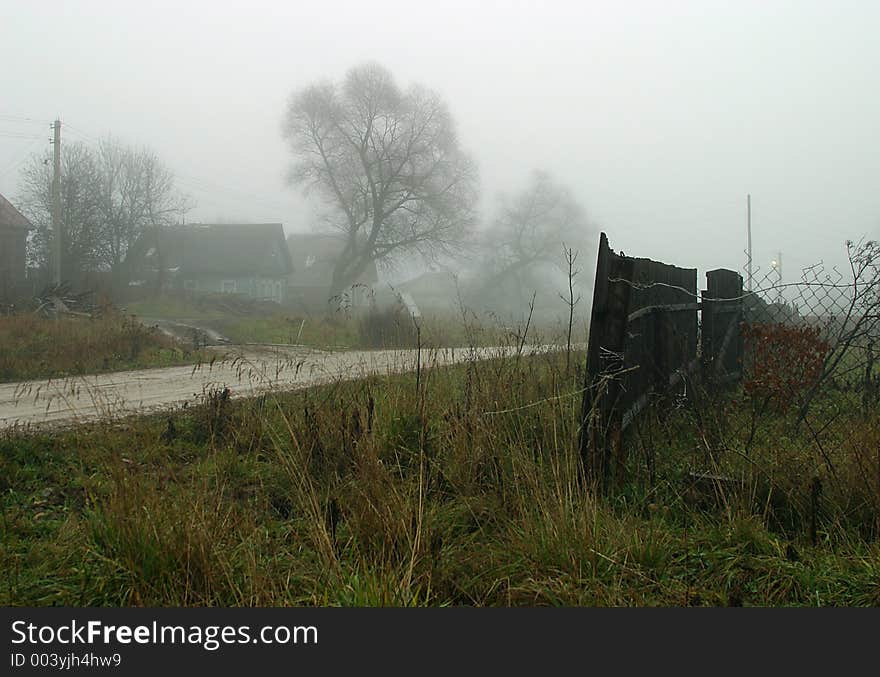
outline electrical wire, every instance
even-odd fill
[[[19,167],[28,157],[32,149],[36,146],[40,139],[36,140],[33,140],[25,146],[23,151],[10,163],[0,170],[0,176],[4,176],[10,171]]]

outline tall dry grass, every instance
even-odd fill
[[[118,313],[110,313],[101,317],[89,318],[66,316],[55,319],[47,319],[31,313],[0,316],[0,382],[41,378],[51,378],[152,366],[163,366],[185,363],[199,357],[196,353],[153,328],[145,326],[134,319]]]
[[[341,381],[305,391],[236,401],[209,394],[203,407],[189,407],[164,416],[74,430],[52,436],[8,435],[0,441],[3,541],[0,599],[4,604],[133,605],[870,605],[880,603],[880,562],[870,481],[878,420],[859,422],[859,433],[833,449],[840,490],[824,479],[818,515],[811,511],[811,484],[818,454],[805,452],[805,438],[781,438],[763,427],[747,461],[741,454],[748,430],[734,394],[713,418],[695,408],[668,408],[643,419],[631,436],[626,481],[606,495],[597,495],[583,482],[578,447],[581,371],[566,368],[566,354],[514,355],[447,368],[424,368],[421,373]],[[835,423],[841,431],[856,426],[856,418]]]

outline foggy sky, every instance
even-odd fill
[[[746,193],[752,193],[755,260],[763,269],[782,250],[787,280],[802,266],[819,261],[842,265],[844,239],[880,235],[880,51],[878,2],[709,2],[390,2],[169,2],[0,0],[0,192],[13,200],[18,191],[17,173],[26,152],[47,149],[50,120],[62,118],[64,141],[93,140],[111,133],[124,142],[152,147],[198,204],[186,220],[283,221],[288,232],[310,228],[312,209],[282,180],[291,157],[280,135],[280,120],[291,92],[318,79],[340,79],[348,68],[369,58],[389,68],[402,86],[415,81],[442,93],[457,123],[462,144],[479,163],[483,191],[482,214],[490,215],[498,192],[521,189],[533,168],[545,168],[570,187],[616,249],[689,267],[743,269],[746,240]],[[41,138],[9,138],[9,133]]]

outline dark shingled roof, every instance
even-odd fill
[[[32,225],[6,198],[0,195],[0,227],[31,229]]]
[[[211,274],[285,276],[293,270],[284,238],[283,228],[280,223],[263,224],[190,224],[162,228],[159,232],[159,252],[163,255],[165,269],[179,268],[179,275],[185,277]],[[155,265],[157,255],[155,234],[148,232],[138,241],[129,254],[129,259],[138,263],[148,260]]]

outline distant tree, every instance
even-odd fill
[[[61,245],[63,276],[68,277],[73,273],[97,267],[101,259],[101,174],[96,157],[89,147],[81,143],[65,144],[61,168],[61,210],[60,217],[64,236]],[[35,227],[27,243],[30,266],[47,270],[53,255],[54,238],[52,228],[52,178],[53,168],[51,154],[34,155],[22,170],[20,203],[23,211]]]
[[[62,153],[61,199],[62,247],[62,274],[69,279],[86,270],[109,270],[120,273],[129,248],[143,233],[173,222],[192,206],[189,199],[175,189],[173,175],[150,150],[127,147],[109,137],[94,148],[78,142],[65,144]],[[53,252],[51,208],[52,163],[50,153],[33,157],[23,170],[21,180],[21,200],[25,213],[36,227],[29,242],[30,262],[37,267],[47,267]]]
[[[437,94],[415,85],[402,92],[386,69],[372,62],[350,69],[343,82],[314,84],[292,94],[283,123],[283,134],[296,158],[289,175],[291,183],[313,189],[331,205],[330,224],[344,236],[344,250],[335,265],[330,293],[335,295],[355,281],[371,262],[386,265],[412,252],[430,258],[455,250],[461,244],[475,222],[474,209],[477,198],[477,172],[471,159],[460,149],[450,112]]]
[[[173,174],[150,149],[124,146],[111,137],[100,142],[97,151],[97,159],[101,177],[101,196],[99,202],[101,218],[100,259],[104,265],[115,271],[121,269],[130,246],[147,231],[174,223],[192,206],[188,197],[178,192],[175,187]]]
[[[552,297],[558,294],[557,290],[548,288],[547,271],[551,268],[565,274],[563,252],[568,252],[568,256],[591,256],[596,233],[583,209],[569,189],[558,183],[546,171],[535,171],[525,189],[519,195],[502,197],[497,215],[482,237],[484,260],[481,285],[485,294],[506,298],[513,305],[522,306],[534,290],[543,291]]]

